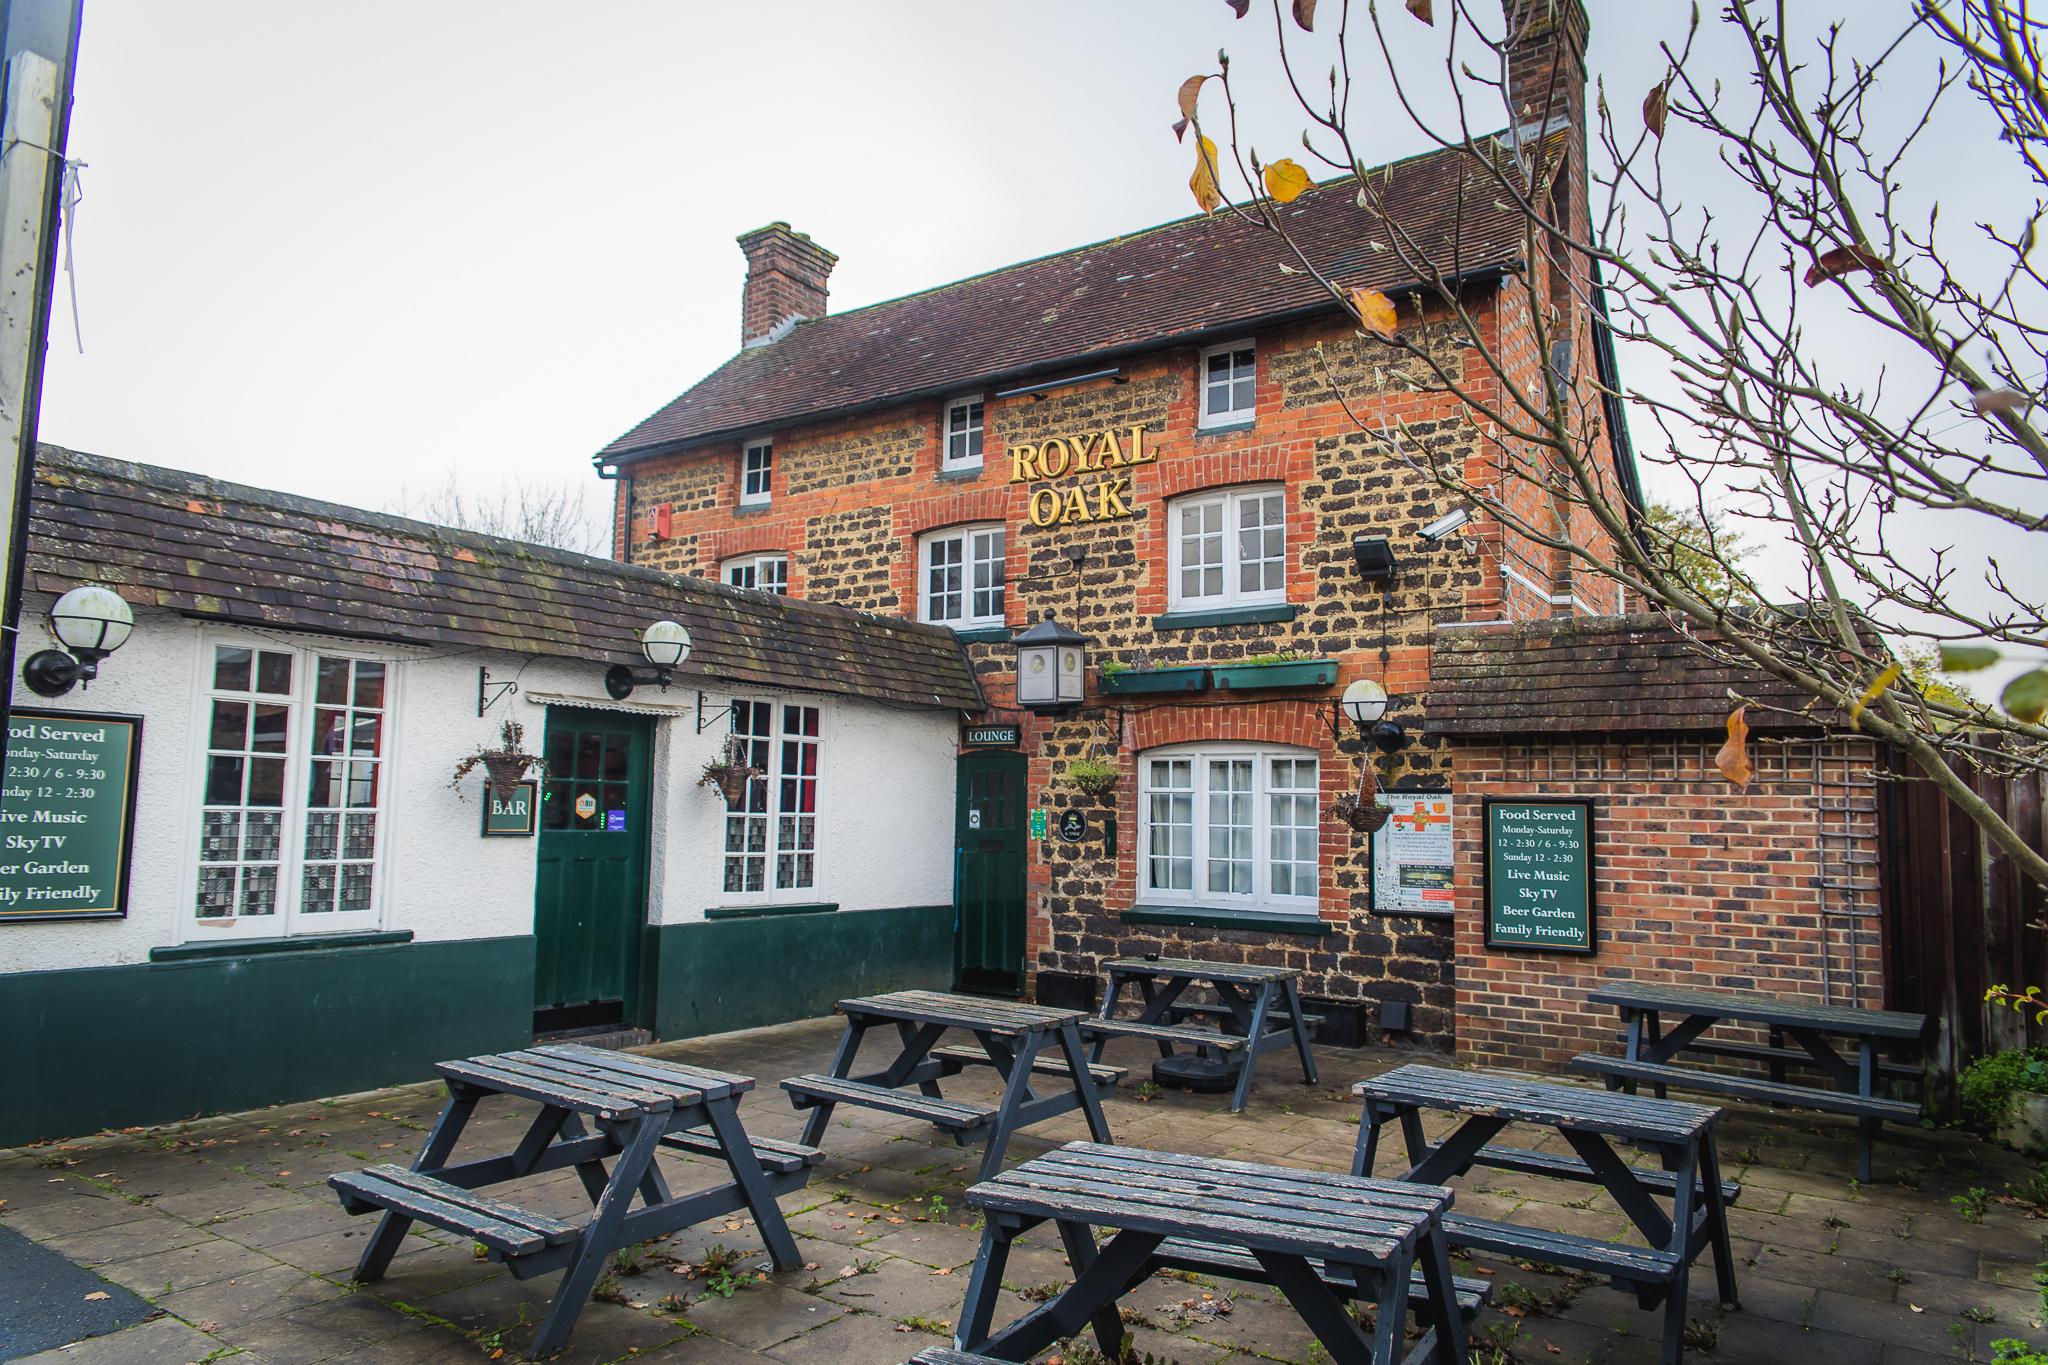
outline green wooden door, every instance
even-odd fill
[[[956,788],[956,983],[961,989],[1012,992],[1022,989],[1025,947],[1027,817],[1025,756],[1012,752],[967,753],[959,758]]]
[[[634,1022],[639,953],[646,912],[650,748],[648,718],[572,708],[550,708],[546,730],[535,906],[537,1023],[546,1028]]]

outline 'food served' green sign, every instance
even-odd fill
[[[142,719],[135,717],[15,708],[10,718],[4,780],[0,785],[0,921],[117,917],[124,915]]]
[[[1485,871],[1483,895],[1486,946],[1590,954],[1596,949],[1594,892],[1592,872],[1592,801],[1566,798],[1513,800],[1490,798],[1485,803]]]

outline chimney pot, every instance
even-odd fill
[[[793,231],[788,223],[779,221],[740,235],[737,240],[749,264],[743,294],[742,347],[760,346],[774,340],[788,323],[825,316],[827,308],[829,277],[837,257],[804,234]]]

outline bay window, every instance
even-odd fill
[[[1315,913],[1318,890],[1319,769],[1317,756],[1310,751],[1221,741],[1150,750],[1140,756],[1140,839],[1138,891],[1145,902],[1291,913]]]
[[[201,784],[194,912],[196,921],[212,934],[265,937],[374,928],[378,919],[391,677],[387,663],[337,653],[266,645],[216,643],[207,650],[203,683]]]
[[[1176,609],[1268,604],[1286,601],[1285,491],[1277,485],[1261,485],[1186,496],[1168,503],[1169,605]]]

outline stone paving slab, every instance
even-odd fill
[[[520,1282],[452,1237],[411,1237],[383,1282],[355,1287],[347,1278],[373,1221],[344,1215],[325,1186],[327,1173],[412,1157],[442,1102],[438,1086],[423,1085],[0,1153],[0,1223],[141,1293],[162,1316],[38,1361],[90,1365],[216,1359],[244,1365],[378,1365],[517,1357],[532,1334],[558,1277]],[[1993,1339],[2048,1340],[2037,1274],[2048,1224],[1994,1197],[2031,1173],[2016,1157],[1952,1132],[1887,1130],[1874,1184],[1854,1181],[1854,1124],[1736,1107],[1723,1122],[1724,1161],[1746,1190],[1730,1221],[1743,1308],[1722,1311],[1704,1260],[1692,1278],[1692,1361],[1889,1365],[1988,1359]],[[643,1245],[605,1279],[562,1360],[715,1365],[897,1365],[951,1330],[981,1234],[964,1196],[980,1158],[913,1119],[841,1108],[822,1141],[829,1154],[807,1188],[781,1199],[807,1265],[772,1274],[752,1221],[737,1217]],[[1115,1091],[1104,1106],[1119,1142],[1323,1170],[1346,1169],[1358,1130],[1350,1083],[1413,1058],[1413,1052],[1319,1050],[1326,1085],[1308,1088],[1270,1059],[1246,1112],[1229,1114],[1226,1097]],[[1537,1267],[1469,1257],[1458,1268],[1493,1280],[1497,1304],[1478,1321],[1473,1358],[1484,1365],[1557,1361],[1629,1365],[1656,1360],[1659,1317],[1601,1283]],[[1309,1361],[1309,1336],[1274,1290],[1195,1277],[1159,1276],[1126,1299],[1133,1348],[1177,1365]],[[773,1082],[824,1065],[840,1030],[829,1018],[648,1049],[758,1077],[741,1113],[756,1135],[795,1139],[804,1122]],[[1458,1210],[1599,1236],[1618,1236],[1627,1226],[1604,1191],[1542,1176],[1479,1171],[1456,1183]],[[1012,1321],[1072,1278],[1055,1236],[1039,1231],[1013,1251],[996,1321]],[[544,1212],[582,1218],[589,1204],[571,1172],[507,1186],[504,1196]],[[523,1133],[531,1107],[493,1099],[468,1131],[464,1156],[507,1146]],[[1018,1135],[1012,1162],[1087,1135],[1073,1113]],[[948,1096],[992,1103],[995,1075],[981,1069],[945,1083]],[[710,1165],[664,1153],[661,1166],[678,1189],[714,1179]],[[1119,1039],[1108,1060],[1143,1069],[1153,1055],[1147,1044]],[[1378,1173],[1404,1166],[1397,1141],[1385,1141]],[[1556,1152],[1556,1135],[1528,1132],[1514,1141]],[[1424,1125],[1434,1139],[1456,1121],[1432,1114]]]

